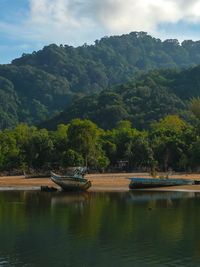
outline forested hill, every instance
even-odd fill
[[[89,119],[96,123],[101,127],[105,129],[110,129],[116,126],[117,123],[122,120],[127,120],[131,121],[133,126],[140,129],[148,128],[152,123],[170,114],[177,114],[189,121],[192,119],[188,105],[189,100],[194,97],[200,97],[200,66],[181,71],[175,70],[156,70],[140,76],[136,81],[132,82],[116,87],[111,90],[104,90],[99,94],[88,96],[73,102],[72,105],[59,115],[41,125],[50,129],[56,128],[57,124],[66,123],[75,118]]]
[[[128,35],[105,37],[98,41],[95,41],[95,45],[85,45],[76,48],[65,45],[58,46],[54,44],[45,47],[40,51],[29,54],[24,54],[21,58],[13,60],[13,64],[17,66],[28,65],[45,71],[54,75],[64,77],[69,82],[69,89],[73,92],[93,93],[114,85],[124,83],[133,78],[134,74],[139,71],[147,71],[152,69],[175,68],[185,68],[200,64],[200,41],[195,42],[191,41],[185,41],[181,44],[176,40],[171,39],[163,41],[152,37],[144,32],[133,32]]]
[[[98,41],[93,45],[85,45],[76,48],[65,45],[58,46],[53,44],[45,47],[40,51],[25,55],[20,58],[13,60],[12,65],[0,65],[0,129],[13,126],[20,122],[27,122],[31,124],[36,124],[42,121],[49,119],[69,106],[73,99],[79,98],[83,96],[97,94],[103,90],[132,80],[136,73],[153,69],[180,68],[185,68],[200,64],[200,41],[195,42],[191,41],[185,41],[180,45],[177,40],[168,40],[164,41],[154,38],[143,32],[133,32],[128,35],[105,37]]]

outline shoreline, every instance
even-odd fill
[[[139,177],[148,178],[151,176],[147,173],[110,173],[106,174],[90,174],[85,177],[92,182],[92,187],[87,191],[90,192],[129,192],[129,178],[134,177]],[[42,186],[46,186],[60,188],[54,184],[49,178],[26,178],[23,176],[13,176],[7,177],[3,176],[5,177],[0,177],[0,191],[29,191],[40,190]],[[158,191],[162,192],[166,191],[193,192],[200,192],[200,185],[186,185],[182,186],[178,186],[158,188],[146,189],[137,189],[137,191]],[[169,178],[180,178],[200,180],[200,174],[174,174]]]

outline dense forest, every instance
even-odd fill
[[[90,171],[119,170],[120,162],[125,162],[125,170],[131,170],[166,171],[170,169],[178,171],[194,171],[199,169],[200,163],[200,42],[185,41],[180,45],[177,40],[167,40],[163,42],[150,36],[143,32],[134,32],[128,35],[105,37],[93,45],[74,48],[75,47],[52,45],[45,47],[40,51],[25,55],[18,59],[13,60],[12,64],[0,66],[0,172],[21,172],[31,170],[46,170],[86,165]]]
[[[124,120],[119,122],[113,129],[107,130],[102,129],[92,122],[87,120],[74,119],[68,125],[60,124],[55,131],[49,131],[45,129],[37,129],[36,127],[23,124],[18,125],[15,129],[11,130],[7,129],[0,131],[0,172],[20,171],[19,172],[31,170],[46,170],[71,167],[72,166],[87,166],[90,171],[118,170],[120,161],[126,162],[125,170],[166,171],[170,170],[185,171],[198,170],[200,166],[200,98],[191,100],[190,105],[191,110],[196,116],[198,122],[194,127],[176,115],[169,115],[151,125],[149,131],[141,131],[132,127],[130,122]]]
[[[113,127],[114,123],[122,119],[130,119],[135,127],[143,127],[148,121],[152,122],[169,113],[178,114],[184,112],[185,101],[190,97],[199,96],[199,69],[183,72],[175,70],[171,73],[159,73],[159,80],[151,73],[149,78],[142,77],[136,82],[131,82],[143,73],[157,69],[183,69],[200,64],[200,41],[185,41],[181,44],[176,40],[169,40],[163,41],[152,37],[144,32],[133,32],[127,35],[106,37],[96,41],[94,45],[84,45],[76,48],[65,45],[58,46],[54,44],[44,47],[41,51],[25,54],[20,58],[13,60],[12,64],[0,65],[0,129],[11,128],[24,121],[30,125],[38,124],[53,117],[66,109],[66,118],[57,120],[67,121],[82,113],[82,108],[86,108],[86,117],[90,118],[104,128]],[[105,93],[112,94],[116,99],[113,105],[104,103],[103,98],[108,99]],[[104,124],[103,120],[107,114],[116,114],[114,121],[109,118]],[[98,109],[98,114],[94,114],[93,107]],[[148,109],[153,111],[150,115],[146,114]],[[118,88],[121,83],[125,85]],[[141,112],[142,105],[145,110]],[[160,111],[162,109],[160,116],[157,116]],[[88,102],[88,107],[84,107]],[[101,107],[102,102],[105,106]],[[63,112],[61,117],[65,116]]]
[[[183,118],[188,122],[192,122],[194,118],[188,108],[188,103],[191,98],[198,97],[200,96],[200,66],[185,70],[157,70],[151,71],[147,74],[143,74],[137,77],[134,81],[108,89],[103,90],[101,93],[84,97],[75,101],[62,113],[41,125],[50,129],[55,129],[58,124],[62,123],[66,123],[75,118],[89,119],[96,123],[99,126],[105,129],[109,129],[115,127],[118,122],[122,120],[130,120],[133,126],[139,129],[148,129],[152,123],[170,114],[176,114]]]

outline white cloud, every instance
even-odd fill
[[[55,43],[80,44],[86,42],[90,42],[104,35],[127,33],[131,31],[147,31],[158,36],[163,36],[163,32],[159,34],[158,29],[159,25],[166,24],[175,24],[181,21],[189,23],[200,23],[200,0],[29,0],[29,16],[24,19],[22,17],[18,26],[6,24],[0,22],[0,32],[5,30],[13,36],[19,36],[24,39],[44,43],[57,42]]]
[[[30,18],[29,23],[32,27],[33,31],[41,38],[52,41],[54,39],[59,41],[66,42],[71,40],[76,43],[76,40],[90,40],[94,39],[102,34],[119,34],[134,31],[147,31],[151,33],[156,33],[159,25],[166,23],[172,23],[174,24],[180,21],[183,21],[191,23],[196,23],[200,22],[200,0],[115,0],[30,0]]]
[[[119,33],[126,31],[136,30],[140,30],[155,31],[158,25],[162,23],[176,23],[182,20],[190,22],[200,22],[200,0],[133,0],[94,0],[88,2],[91,2],[95,13],[95,18],[100,20],[99,22],[112,32]]]

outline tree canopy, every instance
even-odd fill
[[[133,121],[137,125],[144,125],[150,118],[150,121],[160,119],[155,115],[160,113],[164,115],[171,111],[182,110],[183,105],[182,101],[187,101],[189,97],[199,97],[199,67],[188,71],[165,71],[170,68],[179,68],[183,69],[200,64],[200,41],[185,41],[180,45],[177,40],[169,40],[163,41],[152,37],[144,32],[133,32],[127,35],[106,37],[96,41],[94,45],[85,45],[75,48],[71,46],[63,45],[58,46],[54,44],[44,47],[41,51],[25,54],[20,58],[13,60],[12,64],[0,65],[0,129],[11,128],[21,122],[25,122],[33,125],[48,120],[72,105],[73,111],[67,111],[71,120],[86,106],[87,117],[98,123],[102,127],[107,128],[108,123],[113,128],[114,122],[134,116]],[[155,72],[142,77],[136,85],[121,87],[125,91],[121,97],[118,91],[107,92],[117,85],[124,84],[138,77],[138,73],[145,72],[156,69],[166,69],[162,72]],[[141,110],[141,106],[146,106],[146,109],[152,110],[149,115]],[[93,110],[98,104],[99,122]],[[79,101],[80,109],[74,103],[83,97],[89,97]],[[89,96],[97,95],[103,91],[98,100]],[[109,120],[103,126],[103,120],[106,116]],[[106,114],[112,114],[113,120]],[[131,97],[128,102],[128,96],[131,92]]]
[[[59,125],[55,131],[49,131],[45,129],[39,129],[35,127],[31,127],[25,124],[20,124],[12,130],[7,129],[0,132],[0,171],[26,171],[30,169],[39,170],[47,170],[77,166],[87,166],[91,171],[120,170],[138,170],[149,171],[153,168],[162,171],[176,170],[177,171],[185,171],[198,170],[200,166],[200,133],[198,129],[198,124],[193,126],[176,115],[168,115],[162,119],[153,123],[148,131],[139,130],[131,126],[129,121],[121,121],[113,128],[109,130],[103,130],[91,121],[78,119],[72,120],[68,125]],[[120,162],[125,162],[124,166],[120,166]]]

